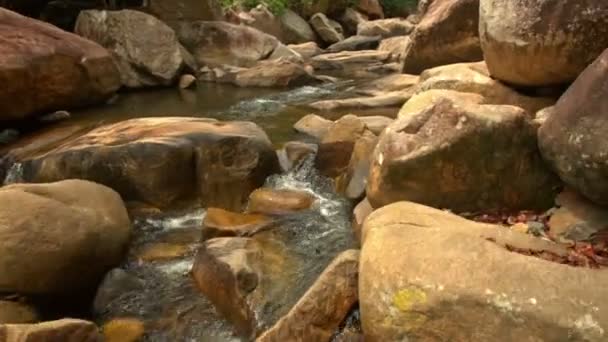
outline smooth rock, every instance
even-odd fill
[[[419,74],[426,69],[443,65],[464,62],[474,62],[483,60],[479,36],[479,0],[435,0],[430,3],[429,7],[411,36],[411,43],[406,47],[403,73]]]
[[[320,140],[324,137],[329,130],[333,122],[315,114],[308,114],[294,124],[294,129],[299,132],[315,138],[315,139]]]
[[[234,83],[241,87],[282,87],[302,85],[312,83],[317,81],[309,70],[300,63],[296,63],[282,57],[281,59],[262,61],[250,68],[240,71],[236,74]]]
[[[383,39],[380,43],[378,47],[378,51],[385,51],[390,53],[390,60],[393,61],[402,62],[405,58],[405,52],[411,42],[410,36],[396,36],[389,38]]]
[[[366,126],[372,133],[378,136],[382,133],[385,128],[395,120],[385,116],[364,116],[359,118]]]
[[[357,200],[365,196],[366,188],[371,164],[374,151],[379,138],[370,131],[365,131],[363,135],[355,142],[350,160],[345,173],[340,176],[337,181],[337,185],[338,191],[344,194],[348,199]]]
[[[206,20],[210,21],[223,19],[221,6],[219,0],[147,0],[147,9],[152,14],[164,21],[169,22],[183,21]]]
[[[311,17],[309,22],[315,31],[324,42],[328,44],[334,44],[343,40],[344,40],[343,34],[335,29],[334,25],[326,15],[322,13],[317,13]]]
[[[217,208],[208,208],[203,222],[202,233],[202,242],[213,238],[222,237],[245,237],[253,235],[263,229],[267,227],[273,223],[272,219],[264,215],[258,214],[245,214],[232,212]]]
[[[509,83],[524,86],[538,86],[562,84],[571,82],[608,47],[608,3],[604,1],[582,0],[547,1],[539,0],[526,0],[514,2],[509,0],[480,0],[480,19],[479,32],[485,60],[493,77]]]
[[[381,93],[377,93],[372,96],[357,97],[334,100],[324,100],[311,103],[308,107],[323,111],[329,111],[341,109],[351,109],[376,108],[397,107],[401,106],[412,96],[412,92],[406,91],[391,91],[393,92]]]
[[[182,75],[179,82],[179,88],[182,89],[187,89],[195,86],[196,84],[196,77],[192,75],[188,74],[184,75]]]
[[[310,209],[315,201],[315,197],[311,194],[307,192],[294,190],[279,190],[267,188],[260,188],[252,193],[249,200],[248,211],[250,213],[269,215],[283,215],[291,213]]]
[[[63,31],[51,25],[19,15],[6,9],[0,8],[0,85],[0,121],[25,119],[42,113],[101,103],[117,91],[120,86],[120,75],[109,52],[97,44],[71,33]]]
[[[3,342],[52,342],[56,341],[67,342],[99,342],[104,340],[95,323],[74,319],[61,319],[63,320],[52,321],[35,324],[10,324],[0,325],[0,336]]]
[[[379,64],[383,64],[389,60],[390,53],[381,51],[371,50],[362,50],[360,51],[346,51],[334,53],[323,54],[313,57],[311,63],[315,70],[339,70],[351,68],[352,69],[359,69],[366,68],[373,65]]]
[[[357,35],[368,36],[380,36],[383,38],[388,38],[396,36],[400,36],[409,35],[414,29],[414,25],[410,22],[401,18],[389,18],[391,19],[374,20],[359,23],[357,31]]]
[[[539,145],[545,159],[558,174],[562,180],[588,198],[601,205],[608,205],[608,164],[606,164],[608,147],[608,100],[608,49],[598,59],[583,72],[560,99],[545,122],[539,130]]]
[[[316,157],[315,164],[321,173],[329,177],[337,177],[345,171],[349,164],[356,141],[363,136],[367,129],[364,122],[358,117],[354,115],[347,115],[334,122],[322,140]]]
[[[362,231],[363,225],[366,219],[374,210],[374,209],[369,202],[368,198],[364,198],[360,203],[356,205],[353,211],[352,231],[360,245],[362,241]]]
[[[58,111],[44,115],[39,118],[39,121],[45,123],[53,123],[66,120],[70,118],[71,118],[71,114],[67,111]]]
[[[392,92],[408,90],[419,83],[419,76],[399,73],[383,77],[375,80],[364,85],[360,88],[356,89],[357,93],[370,96],[380,95]]]
[[[131,224],[125,207],[119,195],[105,186],[81,180],[69,180],[60,182],[47,184],[15,184],[0,188],[0,200],[3,204],[0,210],[0,262],[0,292],[15,292],[25,294],[68,294],[90,289],[95,287],[107,271],[121,262],[130,238]]]
[[[300,53],[285,45],[281,43],[275,48],[273,53],[267,58],[271,60],[278,59],[285,59],[297,63],[304,63],[304,57]]]
[[[351,36],[351,37],[331,45],[327,49],[328,52],[333,53],[344,51],[371,50],[378,48],[380,41],[381,37],[379,36],[372,37],[368,36]]]
[[[369,17],[369,19],[375,20],[384,18],[384,11],[380,0],[359,0],[356,8],[361,12]]]
[[[345,33],[350,36],[357,34],[357,30],[358,26],[361,22],[367,21],[369,19],[367,16],[352,8],[347,8],[344,12],[338,19],[344,29]]]
[[[180,244],[161,242],[156,243],[150,243],[143,246],[136,252],[135,258],[138,263],[146,263],[158,261],[168,261],[183,258],[189,254],[191,250],[189,246],[185,244]]]
[[[5,324],[22,324],[33,323],[37,322],[39,318],[38,314],[34,308],[28,305],[21,303],[17,302],[0,300],[0,325]]]
[[[402,200],[406,200],[461,212],[469,211],[543,209],[551,207],[559,181],[545,166],[537,147],[536,131],[523,110],[514,106],[480,105],[443,99],[434,105],[400,118],[386,128],[376,148],[367,188],[367,196],[374,209]]]
[[[323,51],[323,50],[319,48],[319,47],[316,42],[307,42],[309,43],[305,43],[293,45],[294,44],[286,46],[299,54],[306,60],[307,60],[324,52]]]
[[[138,319],[134,318],[120,318],[116,319],[112,319],[101,327],[105,342],[136,342],[141,341],[144,336],[145,330],[144,323]]]
[[[605,308],[608,289],[600,285],[608,281],[608,271],[573,267],[510,251],[505,246],[527,250],[547,251],[560,255],[567,253],[564,248],[553,243],[497,226],[472,222],[447,212],[409,202],[399,202],[373,212],[365,222],[363,247],[361,252],[359,289],[362,327],[366,341],[438,340],[447,341],[469,341],[473,335],[475,340],[486,341],[561,341],[565,336],[578,341],[603,341],[608,327],[608,312]]]
[[[284,43],[289,44],[300,44],[317,41],[317,37],[313,29],[307,21],[295,12],[287,8],[279,18],[283,27]]]
[[[421,111],[426,109],[446,99],[458,104],[463,104],[467,103],[472,104],[486,104],[486,99],[481,95],[474,93],[470,93],[450,90],[438,89],[431,89],[416,94],[409,99],[402,107],[398,114],[398,118],[407,118],[412,115],[416,115]]]
[[[608,228],[605,223],[608,222],[608,210],[595,204],[574,191],[570,189],[565,189],[556,199],[556,203],[559,207],[552,214],[548,222],[549,230],[549,234],[553,237],[573,241],[590,241],[597,235],[606,232]]]
[[[291,141],[286,143],[285,143],[282,149],[277,151],[278,158],[282,168],[284,172],[291,170],[299,165],[306,159],[310,156],[316,154],[319,145],[306,143],[298,141]]]

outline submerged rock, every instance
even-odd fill
[[[463,62],[473,62],[483,60],[479,36],[479,0],[435,0],[430,3],[429,7],[411,36],[411,41],[405,52],[405,61],[403,71],[407,73],[418,74],[426,69],[442,65]]]
[[[126,209],[119,195],[107,187],[89,182],[77,180],[69,180],[61,182],[46,184],[15,184],[0,188],[0,200],[3,204],[0,210],[1,221],[0,230],[0,264],[0,292],[13,292],[29,294],[69,294],[94,288],[106,272],[121,261],[130,238],[131,226]]]
[[[74,319],[62,319],[62,320],[46,322],[37,324],[12,324],[0,325],[0,336],[4,337],[3,342],[27,342],[50,341],[75,342],[98,342],[104,340],[95,323]]]
[[[557,1],[527,0],[514,2],[509,0],[481,0],[479,32],[485,59],[492,76],[509,83],[525,86],[540,86],[561,84],[571,82],[592,62],[597,58],[608,45],[608,2],[571,0]]]
[[[179,81],[179,88],[182,89],[187,89],[195,86],[197,81],[195,76],[188,74],[186,74],[181,77]]]
[[[405,339],[459,341],[470,340],[471,336],[486,341],[520,341],[527,340],[560,341],[566,336],[578,341],[603,341],[608,327],[608,317],[605,298],[608,291],[603,285],[608,279],[608,272],[569,266],[509,251],[507,247],[564,254],[564,249],[552,243],[497,226],[476,223],[443,211],[408,202],[399,202],[373,212],[366,220],[363,230],[364,239],[361,253],[359,290],[362,326],[366,341],[400,341]]]
[[[120,75],[109,52],[97,44],[76,35],[61,30],[51,25],[19,15],[0,7],[0,81],[3,85],[0,89],[0,121],[13,120],[21,120],[45,112],[104,102],[120,87]]]
[[[135,200],[162,207],[180,201],[198,197],[203,205],[238,210],[244,205],[251,191],[261,186],[268,175],[278,171],[279,167],[276,155],[266,134],[255,124],[248,122],[221,122],[216,120],[200,118],[161,117],[134,119],[100,127],[82,135],[67,140],[57,147],[43,152],[34,152],[20,158],[24,180],[32,182],[46,182],[72,178],[86,179],[107,185],[120,193],[125,200]]]
[[[232,212],[216,208],[208,208],[203,222],[202,233],[202,240],[205,241],[213,238],[222,237],[245,237],[250,236],[273,224],[273,220],[267,216],[260,214],[245,214]]]
[[[314,196],[308,192],[291,190],[280,190],[265,188],[261,188],[252,193],[249,200],[248,212],[269,215],[283,215],[299,211],[310,209],[315,200]]]
[[[514,106],[480,105],[443,99],[434,105],[401,117],[387,127],[376,149],[366,194],[375,209],[400,200],[409,200],[439,208],[447,208],[458,212],[467,211],[482,211],[496,209],[545,209],[551,207],[559,180],[545,167],[537,147],[536,131],[523,110]]]

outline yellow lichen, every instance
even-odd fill
[[[411,287],[400,290],[393,297],[393,305],[398,309],[403,312],[411,310],[415,305],[420,304],[426,303],[427,299],[426,293],[420,289],[415,287]]]

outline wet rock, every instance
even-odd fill
[[[308,106],[312,108],[323,111],[329,111],[341,109],[381,108],[388,107],[398,107],[402,105],[411,97],[412,93],[407,91],[392,91],[394,92],[378,93],[372,96],[356,97],[343,99],[316,101]]]
[[[53,123],[66,120],[70,118],[71,114],[67,111],[58,111],[42,116],[39,119],[40,122],[47,123]]]
[[[460,63],[432,68],[423,72],[420,77],[420,82],[415,91],[420,92],[432,89],[443,89],[469,93],[476,93],[483,96],[485,103],[490,104],[511,105],[520,107],[528,111],[528,114],[531,118],[538,110],[554,104],[556,99],[548,97],[534,97],[523,95],[508,87],[502,83],[491,78],[484,62],[478,63]]]
[[[224,237],[245,237],[250,236],[269,226],[273,223],[272,219],[264,215],[258,214],[244,214],[232,212],[216,208],[208,208],[203,222],[202,235],[202,240],[205,241],[213,238]]]
[[[312,65],[317,70],[331,70],[358,69],[367,68],[373,65],[384,64],[389,59],[390,54],[387,52],[372,50],[362,50],[360,51],[345,51],[337,53],[331,53],[319,55],[312,58]]]
[[[583,72],[556,104],[551,114],[539,130],[539,145],[545,159],[559,175],[563,181],[593,201],[601,205],[608,205],[608,165],[606,165],[608,140],[608,122],[604,113],[608,113],[608,84],[607,80],[608,64],[608,49],[598,59]]]
[[[360,23],[357,30],[357,35],[368,36],[380,36],[383,38],[408,35],[413,31],[414,25],[410,22],[401,18],[390,18],[392,19],[387,19],[367,21]]]
[[[0,324],[21,324],[34,323],[38,321],[38,315],[35,309],[25,304],[17,302],[0,300]]]
[[[308,22],[294,11],[287,9],[284,12],[279,18],[283,27],[284,43],[289,44],[300,44],[317,41],[317,36]]]
[[[608,222],[608,210],[593,203],[572,190],[566,189],[556,198],[556,204],[560,207],[554,211],[549,220],[549,233],[554,237],[574,241],[589,241],[599,233],[607,230],[606,222]]]
[[[141,341],[144,336],[145,330],[144,323],[138,319],[132,318],[120,318],[111,320],[102,326],[102,332],[104,337],[104,341],[109,342],[136,342]]]
[[[160,117],[129,120],[97,128],[83,135],[70,138],[57,147],[44,152],[32,151],[19,159],[23,168],[23,179],[32,182],[46,182],[74,178],[86,179],[107,185],[121,194],[124,199],[138,201],[161,207],[180,201],[198,197],[204,207],[213,206],[237,210],[246,202],[250,192],[262,185],[266,177],[279,169],[276,155],[267,136],[257,125],[247,122],[220,122],[214,119],[174,117]]]
[[[295,63],[286,59],[283,58],[275,60],[262,61],[250,68],[239,71],[236,75],[234,83],[241,87],[282,87],[309,84],[316,81],[311,72],[300,63]]]
[[[196,77],[192,75],[188,74],[184,75],[182,75],[179,82],[179,88],[182,89],[187,89],[196,86]]]
[[[299,132],[310,136],[320,140],[324,137],[330,128],[333,122],[315,114],[308,114],[301,119],[294,125],[294,129]]]
[[[310,209],[315,200],[314,196],[308,192],[292,190],[279,190],[267,188],[262,188],[253,192],[250,197],[248,208],[248,212],[269,215],[283,215],[291,213]]]
[[[357,34],[357,30],[358,26],[361,22],[367,21],[369,19],[367,16],[352,8],[347,8],[338,20],[344,29],[345,33],[350,36]]]
[[[181,22],[175,25],[176,32],[179,40],[194,57],[198,64],[212,67],[225,64],[237,66],[251,66],[259,61],[268,58],[278,45],[280,41],[272,36],[250,27],[222,22],[194,21],[190,22]]]
[[[221,7],[217,0],[147,0],[147,10],[154,15],[164,21],[170,23],[178,21],[186,21],[205,20],[210,21],[223,19]]]
[[[479,37],[479,15],[479,0],[435,0],[430,3],[428,10],[424,15],[411,36],[411,42],[407,47],[405,55],[404,73],[418,74],[426,69],[446,64],[481,61],[483,57]]]
[[[374,210],[366,197],[357,205],[355,207],[353,211],[353,218],[352,227],[353,233],[360,244],[362,241],[362,228],[365,220]]]
[[[107,187],[89,182],[77,180],[69,180],[50,184],[16,184],[0,188],[0,201],[4,204],[0,210],[3,223],[0,227],[0,253],[3,257],[0,261],[0,292],[15,292],[27,294],[69,294],[95,287],[105,272],[121,261],[130,237],[131,227],[126,209],[119,195]]]
[[[419,77],[415,75],[403,74],[400,73],[387,76],[377,79],[373,82],[371,82],[356,90],[357,93],[371,96],[385,94],[388,92],[391,92],[407,90],[411,88],[419,82]]]
[[[88,10],[82,12],[79,16],[75,28],[75,32],[84,37],[93,40],[111,51],[120,71],[123,86],[135,88],[172,84],[178,80],[181,70],[185,67],[185,61],[180,49],[180,44],[174,31],[168,26],[153,16],[133,10],[111,11]]]
[[[142,247],[137,251],[136,256],[137,261],[141,263],[148,262],[162,261],[173,260],[185,257],[190,251],[189,245],[170,243],[161,242],[159,243],[153,243],[147,244]]]
[[[571,82],[591,63],[597,58],[608,45],[608,3],[601,1],[587,1],[569,0],[557,2],[547,2],[539,0],[527,0],[515,3],[508,0],[481,0],[479,30],[485,59],[492,76],[509,83],[525,86],[537,86],[561,84]],[[552,23],[543,26],[537,23]]]
[[[108,308],[114,303],[119,303],[122,296],[128,296],[130,292],[143,290],[144,286],[144,281],[136,276],[130,274],[124,270],[119,268],[115,268],[108,272],[105,276],[98,289],[94,300],[93,307],[94,313],[97,315],[103,315]]]
[[[102,103],[120,87],[120,76],[115,66],[110,53],[97,44],[42,22],[19,15],[6,9],[0,8],[0,75],[0,83],[6,85],[0,88],[0,120],[21,120],[40,113],[98,103]]]
[[[337,177],[345,171],[349,164],[354,147],[357,140],[362,137],[364,133],[367,129],[364,122],[356,116],[352,115],[346,115],[332,124],[329,130],[321,142],[316,158],[316,165],[321,173],[329,177]]]
[[[404,105],[398,113],[398,118],[407,118],[412,115],[416,115],[421,111],[430,107],[446,99],[457,104],[462,104],[466,103],[473,104],[486,104],[486,99],[479,94],[449,90],[439,89],[432,89],[418,93],[411,97]]]
[[[0,325],[0,334],[4,339],[5,342],[27,342],[50,341],[75,342],[97,342],[102,340],[102,337],[94,323],[86,321],[73,319],[62,319],[62,320],[46,322],[37,324],[12,324]]]
[[[332,45],[326,51],[333,53],[344,51],[371,50],[378,48],[380,42],[381,36],[370,37],[372,36],[353,36]]]
[[[455,102],[445,99],[431,107],[398,119],[386,128],[376,149],[367,188],[367,195],[372,205],[376,208],[402,200],[408,200],[440,208],[447,208],[457,212],[470,211],[483,211],[495,209],[546,209],[551,206],[558,182],[556,178],[545,166],[538,150],[535,130],[523,110],[513,106],[483,105]]]
[[[381,4],[378,0],[359,0],[357,5],[357,9],[361,12],[366,15],[371,19],[375,20],[376,19],[384,19],[384,12],[383,8]]]
[[[305,43],[294,45],[288,45],[288,47],[299,54],[306,60],[307,60],[322,53],[324,51],[314,42],[307,42],[309,43]]]
[[[307,341],[329,342],[358,299],[358,268],[359,250],[348,250],[337,256],[299,301],[295,305],[288,314],[279,320],[275,325],[256,340],[258,342],[277,342],[298,340]]]
[[[607,271],[572,267],[509,251],[505,246],[564,254],[562,248],[552,243],[497,226],[472,222],[443,211],[408,202],[399,202],[377,210],[368,217],[364,225],[364,241],[361,253],[359,291],[362,326],[366,341],[397,341],[405,339],[459,341],[469,340],[472,335],[488,341],[508,340],[513,341],[530,340],[559,341],[566,335],[575,340],[604,341],[608,317],[603,308],[608,289],[599,285],[608,280]]]
[[[358,139],[354,145],[351,157],[345,173],[340,176],[337,181],[337,185],[338,191],[344,194],[348,199],[355,200],[361,199],[365,194],[373,153],[379,138],[370,131],[365,131],[363,135]]]
[[[379,45],[378,50],[381,51],[385,51],[390,53],[390,60],[400,62],[404,60],[405,56],[405,52],[408,46],[411,42],[410,36],[398,36],[394,37],[388,38],[382,40]]]
[[[388,125],[395,120],[388,117],[382,116],[364,116],[359,118],[366,126],[372,133],[379,136],[382,132]]]
[[[318,147],[316,144],[312,144],[296,141],[286,142],[281,150],[277,151],[277,154],[283,171],[288,171],[299,165],[304,160],[310,156],[316,154]]]
[[[344,37],[340,30],[337,30],[335,26],[336,23],[331,21],[325,14],[321,13],[317,13],[311,17],[310,22],[311,25],[315,31],[324,42],[328,44],[334,44],[343,40],[344,40]]]

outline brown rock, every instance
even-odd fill
[[[390,61],[403,61],[405,57],[405,52],[408,46],[411,42],[409,36],[394,36],[396,37],[387,38],[381,41],[378,48],[379,51],[385,51],[391,54]]]
[[[182,258],[187,255],[190,251],[190,246],[183,244],[168,243],[162,242],[160,243],[153,243],[145,245],[138,250],[136,257],[139,262],[147,262],[162,261],[171,260],[175,259]]]
[[[522,109],[513,106],[481,105],[455,102],[445,99],[431,107],[398,119],[386,128],[376,148],[367,189],[367,195],[373,207],[377,208],[402,200],[408,200],[440,208],[447,208],[457,212],[468,211],[482,211],[496,209],[545,209],[551,207],[558,180],[545,166],[538,152],[535,129]]]
[[[308,114],[301,119],[294,125],[294,129],[299,132],[310,136],[320,140],[324,137],[329,130],[333,122],[315,114]]]
[[[378,0],[359,0],[357,5],[357,9],[369,17],[369,19],[375,20],[376,19],[384,19],[384,12],[382,6]]]
[[[107,187],[89,182],[78,180],[69,180],[61,182],[46,184],[15,184],[0,188],[0,200],[3,204],[0,210],[0,263],[0,292],[14,292],[28,294],[67,294],[94,288],[106,272],[121,261],[130,238],[131,226],[126,209],[119,195]]]
[[[369,18],[365,15],[352,8],[347,8],[338,20],[343,27],[347,35],[356,35],[358,26],[362,22],[367,21]]]
[[[312,28],[308,22],[294,11],[287,9],[279,18],[283,27],[284,43],[289,44],[300,44],[317,41],[317,38]]]
[[[12,324],[0,325],[0,336],[3,342],[33,342],[50,341],[73,342],[102,342],[103,338],[94,323],[86,321],[73,319],[62,319],[62,320],[46,322],[37,324]]]
[[[363,135],[358,139],[354,145],[351,157],[345,173],[340,176],[337,182],[338,191],[342,193],[349,199],[356,200],[365,196],[366,187],[374,150],[379,138],[370,131],[365,131]]]
[[[310,22],[311,25],[315,31],[321,38],[325,43],[329,44],[333,44],[344,40],[344,37],[342,33],[334,27],[334,23],[331,22],[329,18],[322,13],[317,13],[311,17]]]
[[[255,214],[246,214],[236,213],[216,208],[208,208],[203,222],[202,237],[203,241],[218,237],[227,237],[250,236],[267,227],[273,223],[271,219],[265,215]]]
[[[374,210],[367,198],[363,199],[354,209],[353,214],[353,219],[352,226],[353,232],[360,245],[362,241],[362,228],[365,220]]]
[[[316,154],[318,147],[316,144],[312,144],[296,141],[292,141],[286,143],[281,150],[277,151],[277,154],[283,171],[288,171],[299,165],[304,160],[310,156]]]
[[[38,321],[38,314],[35,309],[25,304],[10,301],[6,301],[0,300],[0,324],[21,324],[34,323]]]
[[[148,10],[154,15],[167,22],[184,21],[205,20],[210,21],[223,19],[221,7],[217,0],[148,0]]]
[[[235,84],[241,87],[283,87],[307,84],[315,81],[314,77],[303,65],[284,59],[260,61],[252,67],[244,70],[240,70],[235,76]]]
[[[486,99],[482,96],[475,93],[470,93],[450,90],[438,89],[431,89],[416,94],[407,101],[398,113],[398,118],[406,118],[412,115],[416,115],[421,111],[426,109],[446,99],[458,104],[470,103],[471,104],[486,104]]]
[[[608,45],[608,3],[604,1],[584,0],[547,1],[537,0],[526,0],[515,2],[507,0],[480,0],[480,22],[479,31],[485,59],[493,76],[508,83],[526,86],[534,86],[553,85],[571,82],[592,62],[597,58]]]
[[[102,330],[105,342],[136,342],[141,341],[144,335],[145,331],[144,323],[138,319],[132,318],[117,318],[119,319],[114,319],[106,323],[102,326]]]
[[[601,205],[608,205],[608,165],[606,164],[608,143],[608,122],[604,113],[608,113],[608,76],[608,49],[598,59],[583,72],[556,104],[551,114],[539,130],[539,145],[545,159],[559,175],[562,180],[588,198]]]
[[[24,17],[0,7],[0,85],[0,120],[20,120],[43,112],[47,112],[103,102],[120,87],[120,76],[108,51],[95,43],[42,22]]]
[[[284,41],[283,27],[281,21],[270,11],[266,5],[260,4],[246,13],[241,12],[240,23],[254,28],[275,37],[281,41]]]
[[[413,31],[414,25],[410,22],[401,18],[392,18],[388,19],[365,21],[360,23],[357,30],[357,35],[368,36],[380,36],[383,38],[389,38],[391,37],[409,35]]]
[[[479,38],[478,27],[479,0],[436,0],[431,2],[427,11],[411,36],[411,42],[407,47],[405,55],[404,73],[418,74],[426,69],[442,65],[463,62],[473,62],[483,60]]]
[[[375,65],[382,65],[386,63],[390,57],[390,53],[382,51],[370,50],[362,50],[360,51],[345,51],[337,53],[333,53],[323,54],[313,57],[311,61],[315,70],[332,70],[365,69]]]
[[[363,135],[367,128],[363,122],[357,116],[351,115],[346,115],[333,124],[321,142],[316,159],[316,164],[321,173],[329,177],[336,177],[345,171],[349,164],[356,141]]]
[[[392,92],[408,90],[419,83],[419,76],[399,73],[383,77],[367,84],[355,91],[361,94],[371,96],[380,95]]]
[[[565,335],[575,341],[605,341],[608,315],[604,309],[608,289],[600,285],[608,281],[608,271],[573,267],[509,251],[505,246],[564,254],[565,250],[558,245],[498,226],[476,223],[446,212],[409,202],[400,202],[379,209],[368,217],[364,226],[364,241],[361,253],[359,289],[362,327],[366,342],[399,341],[405,337],[416,340],[469,341],[472,335],[484,341],[560,341]]]
[[[179,82],[179,88],[182,89],[187,89],[192,87],[196,85],[196,77],[192,75],[188,74],[184,75],[182,75]]]
[[[379,108],[398,107],[403,105],[411,96],[413,92],[407,91],[393,91],[391,92],[376,92],[371,96],[365,96],[334,100],[325,100],[319,101],[309,104],[309,107],[322,111],[330,111],[351,109],[374,108]]]
[[[324,51],[319,48],[319,47],[316,42],[307,42],[309,43],[305,43],[294,45],[288,45],[288,47],[299,54],[306,60],[307,60],[322,53]]]
[[[331,45],[327,49],[328,52],[333,53],[344,51],[370,50],[377,49],[380,42],[380,36],[359,36],[355,35],[350,37],[346,39]]]
[[[250,197],[248,209],[248,212],[270,215],[282,215],[290,213],[309,209],[315,201],[315,197],[307,192],[291,190],[279,190],[266,188],[262,188],[253,192]]]
[[[279,169],[276,155],[266,134],[256,124],[245,122],[220,122],[212,119],[173,117],[160,117],[129,120],[95,129],[83,135],[70,138],[57,147],[46,151],[33,151],[29,154],[20,156],[24,172],[24,180],[32,182],[47,182],[72,178],[86,179],[107,185],[120,193],[125,200],[135,200],[162,207],[177,201],[189,199],[198,196],[205,207],[214,206],[237,210],[246,202],[250,192],[262,185],[266,177]]]
[[[358,299],[358,268],[359,250],[349,250],[336,257],[311,287],[289,312],[286,316],[280,319],[275,325],[256,340],[258,342],[309,341],[329,342]]]
[[[281,43],[275,48],[273,53],[267,58],[271,60],[278,59],[285,59],[292,62],[297,63],[304,63],[304,57],[299,53],[291,48]]]
[[[605,223],[608,222],[608,210],[593,203],[570,189],[566,189],[556,198],[556,204],[560,207],[555,210],[551,216],[548,224],[550,229],[551,236],[573,241],[590,241],[594,236],[603,234],[608,228]]]
[[[373,134],[379,136],[388,125],[395,120],[385,116],[364,116],[359,118]]]

